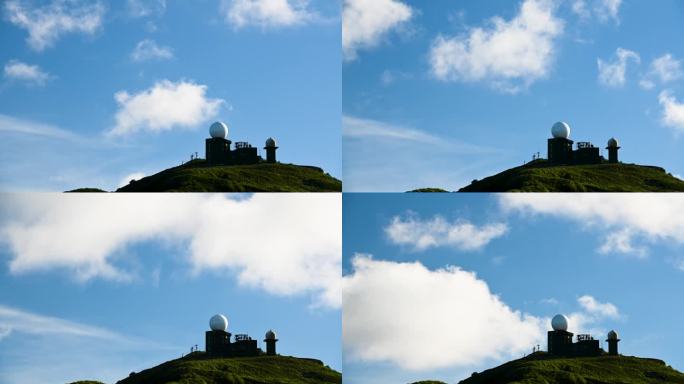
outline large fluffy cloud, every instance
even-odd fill
[[[684,102],[680,102],[673,96],[671,92],[666,90],[661,92],[659,95],[659,102],[662,108],[662,122],[665,126],[670,127],[680,132],[684,132]]]
[[[474,250],[481,249],[494,239],[503,236],[508,230],[506,223],[496,223],[477,226],[465,220],[458,220],[451,222],[440,216],[436,216],[431,219],[423,220],[413,215],[409,215],[405,217],[397,216],[393,217],[389,225],[384,228],[385,232],[390,240],[395,244],[412,247],[415,251],[420,251],[435,247],[448,246],[463,250]]]
[[[13,24],[28,31],[27,42],[32,49],[39,51],[51,46],[64,34],[71,33],[93,34],[100,28],[105,10],[104,5],[98,1],[93,2],[77,0],[53,0],[47,4],[39,7],[35,7],[21,0],[7,0],[4,7],[8,20]]]
[[[309,9],[309,0],[223,0],[221,7],[222,13],[224,14],[226,21],[236,28],[240,28],[253,25],[264,28],[273,27],[284,27],[302,24],[310,20],[314,17],[314,13]]]
[[[98,278],[130,280],[132,273],[119,265],[117,257],[125,253],[129,245],[144,241],[155,241],[180,247],[191,269],[197,273],[214,270],[229,270],[236,273],[239,283],[279,295],[313,294],[316,298],[316,304],[336,307],[340,305],[341,215],[340,195],[279,194],[259,194],[246,197],[233,198],[222,195],[177,195],[160,194],[127,196],[71,195],[6,195],[2,197],[0,231],[1,240],[11,249],[10,272],[16,274],[57,268],[66,269],[82,280]]]
[[[194,127],[211,119],[217,115],[221,105],[226,101],[216,98],[210,98],[206,96],[207,86],[184,80],[174,82],[167,80],[163,80],[154,84],[154,86],[134,94],[123,91],[115,93],[115,99],[120,107],[115,116],[116,125],[107,133],[112,136],[120,136],[142,131],[160,132],[178,127]]]
[[[378,45],[389,32],[411,19],[414,13],[411,7],[399,0],[345,0],[343,8],[342,43],[344,60],[355,60],[358,50],[370,48]]]
[[[527,214],[535,214],[553,216],[575,221],[582,226],[594,229],[599,228],[605,239],[599,250],[604,253],[622,253],[645,256],[650,242],[664,241],[684,244],[684,197],[676,194],[585,194],[501,194],[499,198],[500,204],[506,211]]]
[[[438,79],[446,81],[484,81],[498,89],[508,92],[520,91],[539,79],[546,77],[551,69],[555,53],[555,39],[563,33],[564,22],[555,16],[555,3],[550,0],[525,0],[516,16],[509,21],[497,16],[492,18],[485,27],[472,28],[465,34],[452,37],[438,36],[433,42],[430,51],[430,62],[433,75]]]
[[[599,58],[597,62],[599,74],[598,79],[600,84],[610,87],[622,87],[626,82],[626,78],[625,76],[629,60],[633,60],[636,64],[640,63],[640,58],[639,54],[633,51],[621,48],[617,48],[615,56],[616,56],[615,60],[611,62],[605,61]]]
[[[353,274],[343,277],[343,345],[347,358],[369,361],[381,361],[394,363],[404,369],[418,370],[475,364],[486,359],[518,356],[535,345],[543,343],[543,333],[547,326],[543,320],[511,309],[489,290],[488,285],[473,273],[454,267],[430,270],[419,263],[401,263],[374,260],[368,256],[356,255],[353,260]],[[482,340],[497,340],[497,343],[483,343]]]

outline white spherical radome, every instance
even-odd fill
[[[216,314],[211,318],[209,323],[211,330],[216,331],[226,331],[228,328],[228,321],[227,317],[221,314]]]
[[[552,127],[551,132],[553,137],[556,138],[565,138],[565,139],[569,138],[570,134],[570,128],[568,124],[564,122],[556,122]]]
[[[276,333],[272,330],[270,330],[266,332],[265,337],[266,340],[275,340],[276,338]]]
[[[618,338],[619,337],[617,332],[613,330],[612,330],[608,333],[607,338],[609,340],[617,340]]]
[[[610,139],[609,139],[607,143],[607,147],[611,148],[620,146],[619,145],[618,139],[612,138]]]
[[[554,331],[567,331],[568,324],[567,322],[567,318],[560,314],[556,314],[552,319],[551,324]]]
[[[228,127],[225,123],[217,121],[213,123],[210,127],[209,132],[211,137],[214,138],[227,138],[228,134]]]
[[[269,148],[278,146],[277,145],[277,143],[275,139],[271,137],[269,137],[265,142],[265,147],[269,147]]]

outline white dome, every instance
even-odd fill
[[[618,333],[613,330],[611,330],[608,334],[607,336],[608,340],[617,340],[618,338]]]
[[[271,137],[270,137],[266,140],[265,145],[265,147],[276,147],[277,145],[277,143],[275,139]]]
[[[610,138],[607,143],[607,147],[617,147],[619,146],[619,142],[614,138]]]
[[[225,315],[220,314],[216,314],[211,318],[209,323],[211,330],[216,331],[226,331],[228,328],[228,320]]]
[[[228,127],[225,123],[217,121],[210,126],[209,132],[211,137],[214,138],[227,138],[228,134]]]
[[[564,122],[558,122],[553,125],[551,132],[553,137],[556,138],[565,138],[565,139],[569,138],[570,134],[570,128],[568,124]]]
[[[272,330],[268,330],[265,335],[265,339],[269,340],[273,340],[276,339],[276,333]]]
[[[560,314],[558,314],[553,317],[551,323],[553,330],[558,331],[567,331],[568,324],[567,321],[566,317]]]

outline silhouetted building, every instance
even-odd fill
[[[590,335],[586,334],[577,335],[577,341],[573,343],[573,333],[567,331],[567,319],[561,314],[554,316],[551,323],[553,330],[548,332],[547,337],[547,343],[548,353],[554,355],[564,357],[581,357],[598,356],[605,352],[599,346],[599,340],[595,339]],[[609,354],[614,355],[618,355],[617,346],[617,332],[611,331],[608,335]]]
[[[601,163],[605,160],[600,154],[599,148],[588,142],[577,142],[577,149],[573,150],[573,141],[569,139],[570,132],[570,128],[568,124],[564,122],[558,122],[553,125],[551,132],[553,137],[549,139],[547,144],[548,158],[549,162],[555,164],[566,164],[570,165],[577,164],[597,164]],[[618,163],[618,149],[620,148],[616,139],[612,138],[608,142],[609,162],[614,163]]]
[[[257,341],[246,334],[236,334],[231,342],[231,333],[227,332],[228,326],[228,320],[224,315],[218,314],[210,319],[210,330],[205,333],[206,341],[206,354],[210,357],[247,357],[263,355],[264,352],[258,348]],[[265,339],[268,355],[276,355],[276,350],[275,344],[277,341],[275,331],[269,330],[266,334]]]
[[[228,126],[222,122],[215,122],[210,127],[209,133],[211,137],[207,139],[205,144],[206,160],[209,165],[242,165],[255,164],[264,160],[257,154],[257,148],[246,142],[235,142],[234,149],[231,149],[231,142],[228,138]],[[276,152],[277,148],[275,140],[269,137],[266,141],[267,162],[276,163]]]

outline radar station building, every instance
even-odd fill
[[[209,130],[210,138],[207,138],[205,143],[206,161],[208,165],[244,165],[255,164],[265,161],[257,154],[257,148],[246,142],[235,142],[234,149],[230,149],[232,141],[228,139],[228,125],[222,122],[216,122],[211,125]],[[275,139],[270,137],[265,141],[266,163],[276,163],[276,151],[278,148]]]
[[[576,149],[573,150],[573,141],[569,139],[570,133],[570,128],[568,124],[564,122],[557,122],[551,127],[552,138],[548,138],[548,162],[555,164],[565,164],[569,165],[586,164],[599,164],[606,160],[600,155],[599,148],[588,142],[577,142]],[[608,150],[608,163],[618,163],[618,157],[619,143],[614,137],[608,140],[606,149]]]
[[[209,322],[210,330],[206,332],[206,354],[210,357],[251,357],[265,354],[257,345],[258,341],[245,334],[236,334],[231,342],[231,333],[228,332],[228,318],[220,313],[212,317]],[[273,330],[266,331],[264,342],[266,345],[266,355],[276,355],[276,342],[278,341],[276,334]]]
[[[567,331],[568,324],[565,316],[558,314],[552,318],[551,324],[553,330],[548,332],[547,338],[548,353],[560,357],[589,357],[601,355],[605,353],[599,346],[599,340],[595,339],[590,335],[586,334],[581,334],[577,335],[576,342],[573,342],[573,333]],[[618,334],[614,331],[610,331],[607,336],[608,350],[608,355],[618,355]]]

